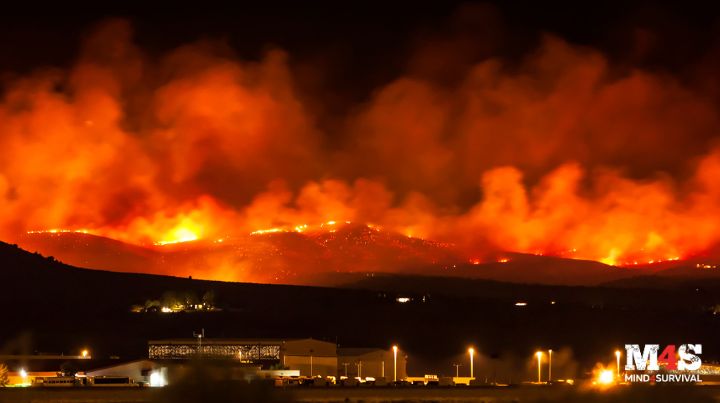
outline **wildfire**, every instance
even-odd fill
[[[316,225],[301,224],[297,225],[290,225],[283,227],[277,227],[254,230],[249,235],[261,235],[279,233],[288,233],[292,232],[299,233],[307,232],[326,231],[331,233],[336,232],[339,222],[334,220],[330,220]],[[351,221],[343,221],[347,225],[351,224]]]
[[[202,232],[202,225],[194,222],[190,219],[185,219],[163,236],[163,238],[154,243],[161,246],[195,241],[200,239]]]
[[[628,261],[617,263],[616,261],[614,265],[619,266],[623,266],[627,267],[630,266],[634,266],[646,264],[650,265],[660,263],[677,261],[681,260],[681,256],[671,256],[673,257],[660,258],[656,259],[638,260]]]
[[[34,230],[28,231],[25,233],[30,234],[57,234],[68,233],[85,234],[89,234],[93,233],[89,230],[83,229],[72,230],[74,229],[51,229],[47,230]]]
[[[162,246],[205,239],[219,241],[237,236],[335,231],[352,222],[410,238],[457,246],[464,262],[481,263],[475,257],[503,251],[591,260],[617,266],[633,266],[673,261],[711,251],[720,243],[720,148],[698,147],[713,142],[720,113],[712,98],[681,80],[636,68],[619,75],[603,53],[548,36],[517,66],[509,69],[498,59],[450,70],[467,72],[453,81],[410,72],[368,92],[374,94],[361,105],[351,105],[352,115],[332,117],[343,129],[328,148],[322,117],[310,112],[325,109],[320,102],[307,102],[293,76],[292,57],[274,50],[251,63],[215,54],[211,47],[192,46],[146,59],[133,42],[129,24],[117,21],[103,27],[87,43],[77,65],[56,74],[30,73],[4,84],[0,108],[0,208],[0,239],[11,240],[19,234],[94,234],[133,244]],[[681,171],[647,175],[672,166]],[[138,93],[139,83],[150,87]]]
[[[265,229],[253,231],[252,230],[251,235],[259,235],[277,233],[285,232],[289,232],[290,231],[280,228],[268,228],[270,229]]]
[[[192,230],[187,228],[178,228],[173,230],[169,237],[158,241],[154,243],[159,246],[181,243],[195,241],[201,238]]]

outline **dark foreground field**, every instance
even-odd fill
[[[246,403],[287,402],[360,403],[402,402],[406,403],[455,402],[581,402],[585,403],[602,402],[690,402],[697,403],[720,401],[720,388],[711,386],[665,387],[620,387],[603,391],[563,387],[540,387],[528,386],[512,388],[354,388],[302,388],[289,390],[251,391],[239,396],[231,392],[224,394],[216,389],[210,397],[202,391],[177,393],[170,391],[155,389],[77,389],[56,390],[26,389],[0,389],[0,403],[136,403]]]

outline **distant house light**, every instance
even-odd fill
[[[515,303],[515,306],[519,307],[523,307],[527,306],[527,302],[520,301]]]
[[[161,310],[161,312],[165,313],[169,313],[172,312],[172,309],[168,307],[162,307]]]
[[[411,298],[407,297],[397,297],[396,300],[399,303],[407,303],[411,301]]]

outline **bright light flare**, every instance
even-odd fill
[[[609,370],[603,370],[598,374],[597,381],[598,383],[602,385],[609,385],[613,383],[614,383],[615,375],[614,377],[613,371]]]
[[[167,380],[163,373],[157,370],[150,373],[149,382],[149,386],[152,387],[163,387],[167,385]]]
[[[616,384],[618,379],[614,370],[601,364],[597,364],[593,372],[592,384],[598,387],[602,388],[606,388]]]

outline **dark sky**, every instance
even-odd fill
[[[68,65],[76,56],[83,36],[97,23],[112,16],[132,20],[138,44],[149,53],[158,53],[201,38],[219,38],[225,40],[244,58],[258,57],[269,45],[286,49],[296,62],[324,60],[339,80],[350,73],[358,87],[373,88],[405,68],[407,56],[414,46],[429,37],[449,36],[458,28],[454,21],[468,9],[479,4],[495,13],[496,18],[467,19],[461,28],[472,40],[493,42],[493,54],[511,58],[534,48],[541,32],[552,32],[571,42],[596,47],[614,59],[635,65],[679,71],[703,56],[717,43],[717,19],[719,6],[708,6],[698,2],[659,5],[655,2],[612,2],[502,1],[479,2],[457,1],[414,2],[405,1],[365,2],[197,2],[193,3],[123,1],[98,4],[63,2],[41,7],[35,4],[6,6],[0,15],[0,71],[21,72],[47,65]],[[639,52],[637,48],[650,39],[655,45],[652,49]]]

